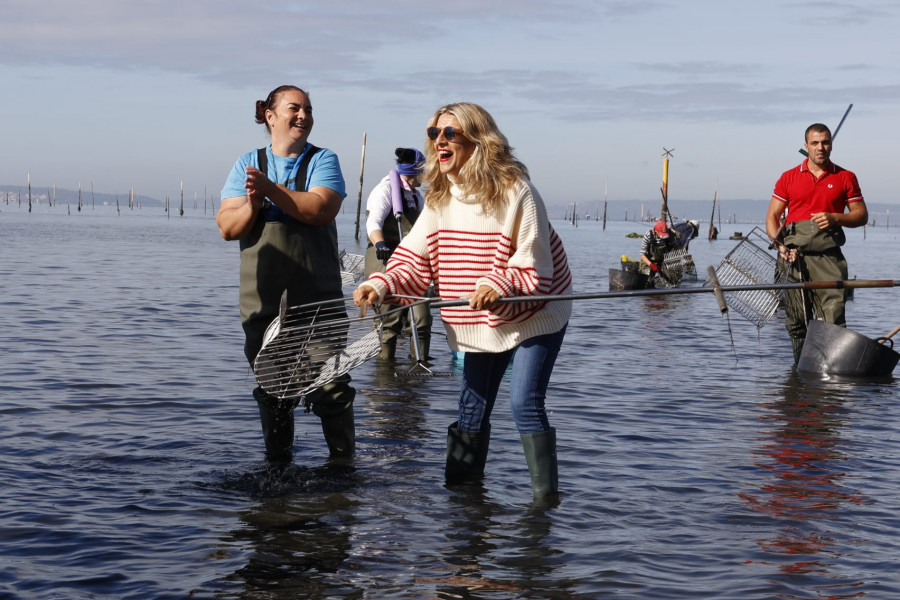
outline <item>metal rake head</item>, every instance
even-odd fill
[[[350,299],[341,298],[288,308],[270,324],[264,337],[262,348],[254,361],[253,370],[260,387],[269,394],[282,399],[299,398],[333,381],[380,352],[380,321],[365,316],[349,317],[348,310],[359,312]]]
[[[784,283],[787,279],[787,272],[778,268],[776,251],[769,249],[770,238],[756,226],[741,242],[727,254],[716,270],[719,283],[724,286],[775,284]],[[763,327],[774,315],[781,300],[782,290],[753,290],[749,291],[724,292],[727,304],[759,328]]]
[[[357,254],[350,254],[342,250],[339,255],[340,263],[340,268],[342,280],[342,286],[348,286],[352,285],[360,280],[364,273],[364,266],[365,256]]]
[[[394,375],[396,379],[425,379],[435,377],[455,377],[457,373],[445,371],[434,371],[422,362],[419,361],[405,372],[395,372]]]

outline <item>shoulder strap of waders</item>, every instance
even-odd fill
[[[299,166],[295,181],[295,190],[300,191],[307,191],[307,179],[308,167],[313,156],[322,149],[313,145],[310,145]],[[264,212],[266,221],[280,221],[286,223],[294,223],[298,222],[289,215],[273,204],[267,202]],[[264,172],[268,177],[267,164],[267,147],[257,149],[257,159],[260,171]]]
[[[311,144],[307,153],[306,153],[299,166],[295,184],[296,191],[306,191],[306,183],[309,163],[314,155],[322,149]],[[268,176],[267,165],[267,148],[264,147],[257,150],[258,169]],[[302,188],[298,186],[296,182],[302,182]]]

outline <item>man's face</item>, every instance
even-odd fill
[[[814,132],[809,133],[806,140],[805,149],[808,153],[809,161],[821,168],[825,166],[829,160],[832,147],[831,135],[827,132]]]

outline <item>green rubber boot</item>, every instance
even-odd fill
[[[469,484],[477,484],[483,479],[490,438],[490,424],[484,431],[463,431],[458,428],[458,422],[454,422],[448,429],[445,480],[448,485]]]
[[[535,499],[547,498],[558,494],[558,468],[556,446],[556,430],[552,428],[547,431],[533,434],[520,434],[530,475]]]

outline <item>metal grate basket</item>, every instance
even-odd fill
[[[355,284],[363,277],[365,255],[353,254],[349,254],[342,250],[339,256],[342,282],[342,286],[349,286]]]
[[[683,281],[697,281],[697,273],[695,264],[692,257],[688,252],[686,248],[682,247],[671,250],[665,253],[663,261],[664,268],[670,279],[678,285]],[[665,287],[675,287],[670,284]]]
[[[721,286],[780,284],[786,282],[788,272],[777,267],[777,251],[769,249],[770,237],[758,227],[754,227],[725,257],[716,269],[716,275]],[[755,324],[757,328],[761,328],[773,317],[782,299],[783,290],[749,290],[724,293],[727,305]],[[710,286],[711,282],[707,280],[705,285]]]

